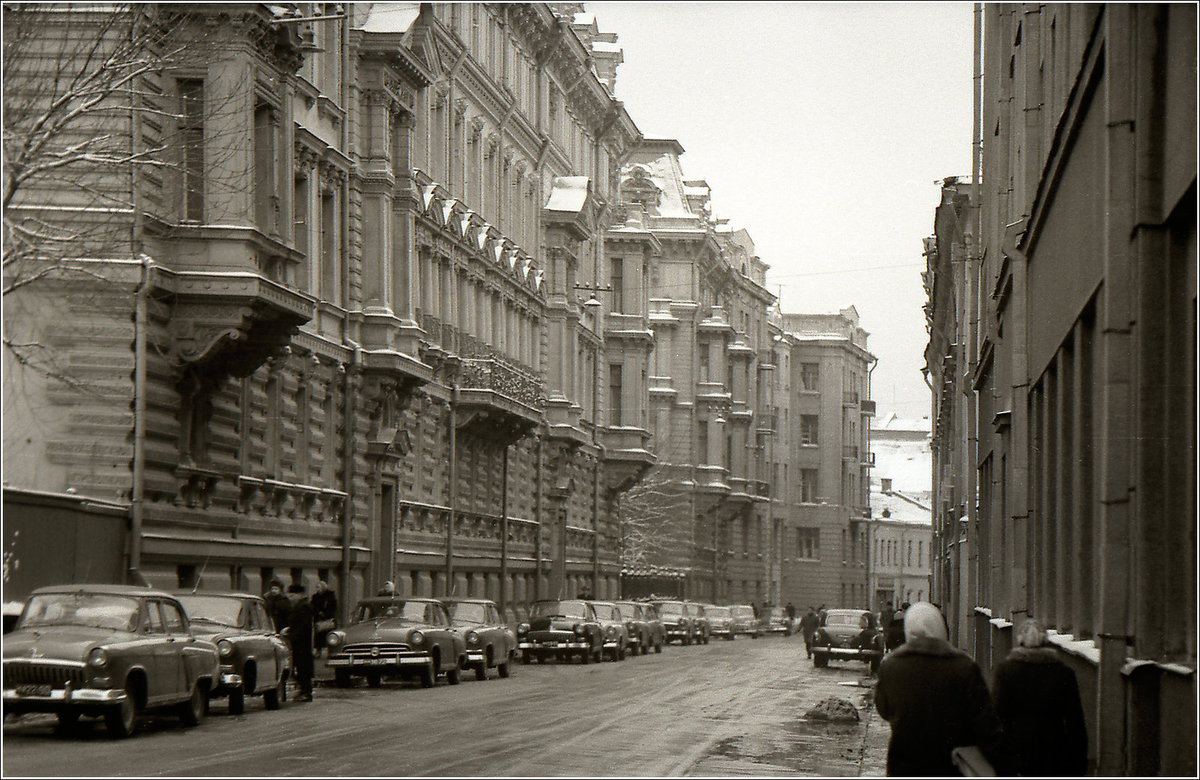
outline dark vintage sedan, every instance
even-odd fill
[[[603,601],[589,601],[602,628],[604,653],[613,661],[623,661],[630,647],[631,641],[629,632],[621,612],[613,602]]]
[[[291,665],[291,654],[287,643],[275,630],[261,596],[239,592],[198,592],[182,591],[175,594],[187,613],[194,633],[214,643],[220,655],[221,675],[211,697],[227,697],[229,713],[237,715],[244,713],[246,696],[262,696],[266,709],[278,710],[285,697],[285,688]]]
[[[54,712],[62,725],[71,726],[82,716],[103,716],[108,734],[118,739],[132,734],[141,711],[172,709],[186,725],[196,725],[206,712],[208,694],[216,685],[220,674],[218,648],[193,633],[183,606],[167,592],[142,587],[102,585],[66,585],[40,588],[31,594],[14,631],[5,636],[3,644],[3,700],[5,713]]]
[[[811,649],[814,667],[826,667],[829,660],[856,660],[866,662],[872,672],[877,670],[884,653],[884,641],[873,612],[861,609],[829,609],[821,620],[814,635]]]
[[[688,645],[692,644],[695,634],[694,617],[689,605],[682,601],[676,600],[664,600],[652,602],[664,625],[667,641],[678,640],[681,644]]]
[[[694,602],[688,602],[687,606],[692,616],[693,636],[693,641],[698,644],[709,644],[711,635],[711,626],[707,616],[706,609],[703,604]]]
[[[349,687],[356,676],[365,677],[370,687],[380,687],[384,676],[397,676],[403,679],[418,678],[423,687],[432,687],[440,673],[450,685],[458,684],[467,658],[465,640],[452,628],[445,608],[437,599],[392,597],[362,599],[357,605],[352,623],[344,629],[331,631],[327,638],[330,653],[325,664],[334,670],[337,687]]]
[[[629,601],[619,601],[616,605],[625,621],[632,645],[645,656],[652,649],[660,654],[666,641],[665,630],[652,605]]]
[[[781,607],[771,607],[766,610],[766,615],[763,621],[763,628],[766,633],[779,633],[789,636],[792,634],[792,624],[787,615],[785,608]]]
[[[583,663],[598,662],[602,660],[604,641],[603,631],[593,609],[587,602],[580,600],[539,600],[531,605],[528,621],[519,624],[517,634],[523,663],[527,664],[534,660],[542,661],[552,657],[563,661],[578,656]]]
[[[490,600],[463,598],[443,598],[442,602],[449,614],[452,628],[463,636],[466,649],[466,668],[473,668],[478,680],[486,680],[488,668],[495,668],[502,679],[509,677],[512,663],[515,659],[517,642],[515,635],[502,618],[496,604]]]

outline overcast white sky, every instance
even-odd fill
[[[970,3],[713,3],[587,2],[602,32],[616,32],[625,57],[617,72],[617,95],[645,136],[680,140],[685,175],[709,182],[717,215],[747,229],[769,270],[767,280],[787,312],[822,312],[854,304],[869,335],[869,348],[879,359],[871,388],[881,417],[891,411],[907,419],[929,415],[929,393],[921,374],[925,343],[922,239],[932,234],[941,178],[954,175],[970,176],[972,103],[972,7]]]

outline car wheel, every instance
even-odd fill
[[[336,669],[334,678],[336,687],[341,688],[347,688],[351,687],[353,683],[353,679],[348,669]]]
[[[821,653],[814,653],[813,658],[814,667],[821,668],[827,667],[828,659],[826,655]]]
[[[245,709],[245,690],[243,686],[240,686],[235,689],[230,690],[228,696],[228,712],[232,715],[240,715],[244,713]]]
[[[591,663],[593,658],[593,654],[590,648],[585,648],[580,654],[580,659],[582,664],[587,664]],[[603,652],[601,649],[601,653]]]
[[[382,673],[378,671],[366,671],[366,678],[368,686],[372,688],[380,688],[382,684]]]
[[[650,650],[650,645],[648,640],[639,643],[640,654],[644,656],[649,654]]]
[[[482,663],[474,667],[475,675],[477,680],[482,681],[487,679],[486,664]]]
[[[655,652],[658,653],[662,653],[663,649],[663,644],[662,642],[658,642],[655,646]]]
[[[496,666],[500,678],[508,678],[511,674],[509,658]]]
[[[529,665],[531,662],[531,656],[529,652],[522,652],[522,663],[525,665]]]
[[[205,713],[206,699],[206,694],[197,682],[192,688],[191,694],[186,702],[179,705],[178,712],[181,722],[186,726],[197,726]]]
[[[263,693],[263,699],[266,709],[271,710],[277,710],[281,708],[282,704],[286,697],[286,677],[281,674],[279,679],[274,687],[268,690]],[[340,672],[343,670],[336,670]]]
[[[710,643],[710,639],[711,639],[710,635],[706,634],[703,638],[703,643],[706,645]]]
[[[432,662],[431,662],[422,667],[420,674],[420,683],[423,688],[430,688],[434,687],[435,681],[435,674]]]
[[[455,667],[446,671],[445,676],[447,683],[451,685],[458,685],[461,681],[461,668],[456,665]]]
[[[687,646],[692,644],[692,638],[690,634],[681,639],[681,644]]]
[[[623,661],[626,656],[626,649],[624,643],[619,643],[617,648],[614,651],[614,660],[618,662]]]
[[[871,673],[877,673],[879,668],[881,659],[874,658],[869,661],[869,668]]]
[[[107,709],[104,715],[106,730],[109,737],[114,739],[127,738],[134,732],[138,711],[138,707],[133,692],[126,686],[126,699],[118,705]]]
[[[599,663],[602,661],[603,648],[601,643],[595,649],[593,653],[593,658],[594,662]]]

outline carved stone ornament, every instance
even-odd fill
[[[296,143],[294,155],[294,169],[297,174],[307,177],[317,164],[318,160],[318,153],[314,150],[300,143]]]
[[[454,111],[456,125],[462,124],[464,120],[468,105],[468,101],[464,98],[459,98],[455,100]]]
[[[469,124],[470,128],[471,138],[477,140],[482,136],[482,132],[484,128],[485,123],[482,117],[476,116],[471,119]]]
[[[486,153],[489,158],[495,154],[500,144],[500,139],[499,134],[493,132],[488,134],[486,141]]]

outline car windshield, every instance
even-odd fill
[[[754,613],[752,607],[739,607],[735,606],[730,608],[730,612],[734,617],[743,618],[754,618]]]
[[[549,617],[562,617],[585,618],[587,614],[586,606],[580,601],[554,601],[536,603],[531,607],[530,618]]]
[[[634,620],[638,619],[638,611],[635,605],[629,604],[616,604],[617,607],[623,620]]]
[[[363,603],[358,606],[357,622],[385,619],[394,619],[421,623],[425,622],[428,604],[424,602],[394,600],[390,602],[370,603]]]
[[[780,620],[786,617],[784,610],[781,608],[772,608],[770,614],[770,619],[775,620]]]
[[[848,612],[827,612],[825,624],[829,626],[866,627],[866,617],[860,613]]]
[[[452,602],[448,605],[452,625],[483,625],[487,623],[487,612],[486,605],[478,603],[460,602]]]
[[[234,597],[225,597],[191,594],[193,595],[179,595],[178,599],[183,605],[190,620],[216,624],[228,627],[239,627],[243,604],[241,599]]]
[[[139,601],[134,598],[117,595],[77,592],[42,594],[31,597],[24,611],[24,616],[17,627],[22,628],[57,626],[78,626],[104,628],[125,631],[133,631],[137,628],[140,611]]]
[[[710,619],[714,618],[721,619],[727,619],[731,618],[731,609],[724,607],[711,607],[706,609],[706,614]]]
[[[594,604],[593,608],[596,613],[598,619],[611,621],[614,620],[621,620],[620,614],[614,607],[603,604]]]
[[[659,613],[665,615],[682,615],[682,605],[669,603],[658,604]]]

